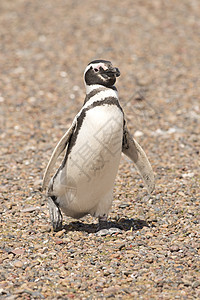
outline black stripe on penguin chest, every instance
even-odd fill
[[[97,88],[93,90],[88,94],[86,95],[85,100],[83,105],[85,105],[86,101],[87,102],[94,96],[98,93],[104,91],[109,90],[105,87],[99,87],[101,88]],[[111,87],[109,88],[115,91],[117,91],[117,90],[115,86],[113,86]]]

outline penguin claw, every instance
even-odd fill
[[[63,229],[62,222],[61,223],[57,222],[52,222],[53,230],[55,232],[61,231]]]
[[[101,216],[99,216],[98,220],[99,218],[99,223],[97,228],[97,232],[98,231],[106,229],[109,229],[110,227],[110,225],[108,221],[107,220],[107,216],[105,215]]]
[[[53,227],[54,232],[55,231],[59,231],[62,230],[63,226],[62,225],[62,215],[60,209],[55,203],[52,199],[53,198],[49,198],[48,201],[49,212],[51,223]]]

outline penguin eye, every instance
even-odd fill
[[[100,71],[96,68],[94,68],[94,71],[96,72]]]

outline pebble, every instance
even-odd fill
[[[37,210],[40,210],[40,207],[38,206],[35,207],[33,206],[29,207],[28,207],[21,210],[22,213],[31,212],[33,212]]]
[[[193,176],[196,175],[192,172],[188,173],[184,173],[180,175],[184,178],[190,177],[189,178],[195,177]]]
[[[56,239],[55,242],[57,245],[60,245],[64,243],[65,242],[61,239]]]
[[[194,281],[192,284],[193,289],[194,288],[198,288],[200,285],[200,281]]]
[[[177,245],[171,245],[173,246],[169,246],[171,247],[169,248],[171,252],[176,252],[180,250],[180,247]]]
[[[99,230],[96,234],[98,236],[105,236],[109,234],[109,230],[107,229],[103,229]]]
[[[136,132],[135,130],[134,136],[136,137],[140,137],[144,135],[145,134],[141,131],[137,130]]]
[[[126,208],[130,206],[130,204],[126,203],[121,203],[123,204],[119,205],[119,208],[123,208],[122,209]]]
[[[13,250],[12,249],[12,253],[16,255],[20,255],[19,256],[24,254],[25,250],[26,249],[21,248],[17,248]]]
[[[56,237],[60,237],[63,236],[66,231],[64,228],[63,230],[56,232],[55,235]]]
[[[116,227],[112,228],[112,227],[108,230],[109,234],[113,235],[111,234],[121,234],[122,232],[123,231]]]
[[[19,260],[15,261],[14,261],[13,265],[15,266],[13,267],[22,268],[23,266],[23,262]]]
[[[121,249],[125,248],[126,244],[124,243],[123,243],[117,246],[118,251],[119,250],[123,250]]]

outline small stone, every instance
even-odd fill
[[[51,232],[51,227],[48,225],[42,225],[40,228],[40,232],[43,233],[47,232]]]
[[[184,286],[190,286],[191,284],[191,282],[187,280],[183,279],[183,282]]]
[[[70,243],[71,241],[71,239],[69,238],[63,238],[62,241],[63,239],[63,243]]]
[[[186,177],[190,178],[194,177],[194,173],[192,172],[190,173],[185,173],[180,175],[184,178],[188,178]]]
[[[126,245],[127,244],[123,243],[121,244],[116,248],[119,250],[123,250],[121,249],[125,248]]]
[[[169,246],[171,247],[169,248],[171,252],[176,252],[180,250],[179,246],[177,245],[171,245],[173,246]]]
[[[67,77],[67,73],[65,71],[61,71],[60,74],[61,77],[63,78]]]
[[[38,206],[35,207],[33,206],[29,207],[26,208],[21,210],[22,213],[31,212],[38,210],[40,210],[40,207]]]
[[[109,270],[104,270],[104,274],[103,272],[104,276],[109,276],[110,274]]]
[[[98,236],[107,236],[105,235],[109,234],[109,230],[107,229],[101,229],[103,230],[99,230],[96,234]]]
[[[144,135],[145,134],[141,131],[137,130],[136,132],[135,130],[134,136],[136,137],[140,137]]]
[[[149,231],[148,230],[145,234],[147,238],[153,237],[154,236],[153,232]]]
[[[149,201],[150,197],[150,195],[148,195],[144,197],[143,200],[145,202]]]
[[[200,286],[200,281],[195,281],[192,283],[192,287],[195,288],[196,288]]]
[[[13,263],[14,267],[21,268],[23,267],[23,262],[19,260],[18,260]]]
[[[123,209],[130,206],[130,204],[126,203],[121,203],[123,204],[119,205],[120,206],[118,207]]]
[[[54,242],[58,245],[63,244],[64,243],[62,239],[58,239]]]
[[[6,294],[7,292],[2,288],[0,288],[0,295]]]
[[[75,235],[74,237],[73,235],[73,240],[75,241],[79,241],[80,239],[80,237]]]
[[[153,263],[154,260],[153,257],[148,257],[144,260],[149,263]]]
[[[132,274],[132,271],[130,270],[126,270],[121,272],[126,276],[128,276]]]
[[[16,255],[23,255],[25,251],[25,249],[21,248],[17,248],[13,250],[12,249],[12,253]]]
[[[118,290],[115,286],[111,286],[107,288],[103,291],[107,294],[113,293],[111,295],[113,294],[114,295],[117,291]]]
[[[66,231],[64,228],[63,230],[56,232],[55,235],[57,237],[61,237]]]
[[[112,228],[111,228],[108,230],[111,235],[113,234],[117,234],[122,233],[122,229],[121,231],[120,229],[116,227],[117,228],[114,227]]]
[[[159,279],[156,281],[156,285],[159,287],[163,287],[164,283],[164,280],[163,279]]]

